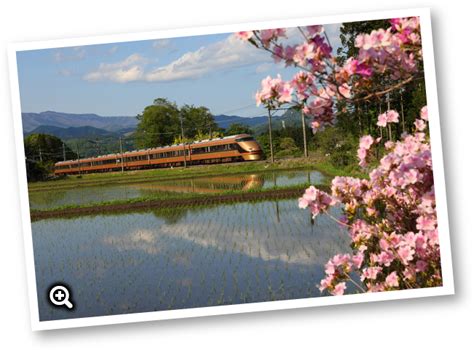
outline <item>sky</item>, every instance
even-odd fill
[[[274,63],[269,53],[257,49],[251,45],[238,39],[232,34],[228,33],[153,40],[113,43],[97,45],[24,51],[17,52],[18,70],[22,112],[33,112],[52,111],[72,113],[93,113],[104,116],[136,116],[156,98],[166,98],[180,105],[206,106],[215,115],[223,114],[249,117],[265,115],[264,107],[256,107],[254,96],[260,85],[261,80],[267,76],[281,74],[284,79],[288,79],[297,71],[293,68],[286,68],[282,65]],[[324,25],[334,50],[340,46],[339,35],[340,24]],[[300,40],[297,29],[289,29],[289,40]]]

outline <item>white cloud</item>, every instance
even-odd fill
[[[73,74],[72,70],[64,68],[62,68],[58,70],[58,72],[61,76],[68,77],[72,75]]]
[[[264,73],[268,71],[276,65],[272,63],[263,63],[259,65],[256,68],[255,72],[258,74]]]
[[[112,47],[107,51],[107,55],[108,54],[112,55],[116,53],[118,49],[118,46],[117,45]]]
[[[270,56],[266,53],[256,49],[248,43],[244,42],[232,35],[225,39],[207,46],[204,46],[195,51],[185,53],[179,58],[167,65],[156,67],[146,71],[145,66],[148,60],[137,54],[132,55],[123,61],[114,63],[101,63],[98,69],[89,73],[84,76],[84,80],[93,81],[108,80],[123,83],[133,81],[166,82],[185,79],[192,79],[199,78],[212,72],[235,68],[247,65],[272,61]]]
[[[62,49],[58,50],[53,53],[53,57],[56,62],[71,61],[76,61],[84,59],[86,56],[86,49],[83,47],[74,47],[71,49]]]
[[[267,61],[271,60],[268,54],[256,49],[249,44],[240,40],[233,35],[230,35],[224,40],[202,47],[195,51],[186,53],[176,60],[165,66],[158,67],[152,70],[145,75],[145,80],[152,82],[160,82],[187,79],[192,79],[201,77],[209,73]]]
[[[223,40],[201,47],[195,51],[187,52],[177,59],[166,65],[151,68],[147,67],[148,60],[137,54],[133,54],[123,61],[114,63],[101,63],[98,69],[85,75],[84,80],[95,81],[107,80],[122,83],[134,81],[165,82],[188,79],[196,79],[211,73],[240,67],[248,65],[257,64],[256,73],[262,73],[269,70],[273,61],[269,53],[258,49],[231,34]],[[340,44],[338,36],[340,24],[324,25],[332,44],[336,49]],[[297,28],[289,28],[287,32],[288,38],[285,43],[294,44],[302,42],[302,36]],[[171,41],[167,39],[153,41],[152,46],[156,49],[162,49],[171,45]]]
[[[142,80],[144,75],[144,67],[147,62],[147,59],[138,54],[132,54],[122,61],[114,63],[101,63],[97,70],[90,72],[83,77],[84,80],[91,81],[98,81],[109,80],[115,82],[124,83],[132,81]]]
[[[171,41],[168,39],[160,39],[152,42],[152,47],[156,49],[161,49],[166,48],[170,46],[171,46]]]

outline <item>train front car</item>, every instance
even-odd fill
[[[251,135],[246,134],[242,134],[235,137],[235,141],[238,145],[242,158],[246,161],[259,160],[263,159],[263,150],[257,142]]]

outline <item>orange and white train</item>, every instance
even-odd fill
[[[220,163],[238,161],[247,161],[260,160],[263,156],[263,152],[260,146],[251,135],[245,134],[236,135],[190,143],[132,151],[123,153],[111,154],[90,158],[63,161],[55,163],[54,172],[55,175],[69,174],[77,174],[125,170],[148,169],[146,168],[181,166],[188,165]]]

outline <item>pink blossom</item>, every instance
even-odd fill
[[[373,136],[367,135],[360,138],[359,147],[360,148],[366,149],[366,150],[370,149],[371,146],[374,142]]]
[[[426,269],[428,265],[426,262],[427,261],[419,260],[416,263],[416,271],[419,272],[424,272]]]
[[[310,186],[310,187],[306,189],[304,194],[303,197],[304,198],[308,200],[308,201],[312,201],[316,200],[317,194],[318,196],[318,191],[314,186]]]
[[[286,30],[282,28],[277,28],[279,29],[273,29],[261,30],[260,33],[260,37],[264,46],[267,47],[270,45],[271,41],[278,38],[279,37],[285,37],[286,33]]]
[[[281,85],[278,92],[279,92],[279,94],[278,101],[283,103],[287,102],[291,102],[293,89],[289,83],[286,83]]]
[[[346,61],[346,62],[344,66],[343,67],[343,71],[347,72],[348,75],[351,76],[356,73],[358,65],[358,61],[355,58],[351,57]]]
[[[295,50],[293,57],[294,62],[298,64],[305,64],[306,61],[309,60],[313,59],[315,57],[314,46],[313,44],[308,44],[306,41],[305,43],[296,47]]]
[[[399,121],[399,115],[396,111],[392,110],[390,110],[386,112],[386,116],[387,122],[394,123],[398,123]]]
[[[411,261],[415,252],[414,251],[411,247],[407,246],[403,246],[399,248],[398,248],[397,252],[399,257],[404,265],[408,265],[409,261]]]
[[[358,157],[360,161],[359,160],[359,165],[364,167],[365,166],[368,164],[366,162],[367,150],[363,148],[359,148],[357,152]]]
[[[428,121],[428,110],[427,106],[424,106],[421,110],[420,115],[421,119],[424,119],[422,120]]]
[[[360,269],[364,260],[364,256],[362,252],[358,252],[357,254],[352,257],[352,260],[354,264],[357,269]]]
[[[339,93],[346,98],[350,98],[351,96],[351,89],[347,83],[345,83],[338,87],[338,89]]]
[[[337,284],[331,292],[331,294],[336,296],[339,295],[343,295],[346,288],[346,284],[345,282],[341,282]]]
[[[247,40],[251,38],[254,35],[252,31],[240,31],[242,32],[237,32],[236,35],[239,39],[243,40]]]
[[[315,35],[320,34],[324,31],[324,27],[321,25],[314,25],[310,26],[307,26],[306,28],[310,36],[314,36]]]
[[[387,114],[385,113],[383,113],[378,116],[378,120],[377,125],[383,127],[385,127],[387,124],[388,119],[387,118]]]
[[[414,123],[416,130],[421,131],[422,131],[426,128],[426,124],[423,120],[419,119],[417,119]]]
[[[300,198],[299,205],[302,209],[303,208],[309,207],[313,215],[313,216],[317,216],[321,212],[325,212],[329,206],[333,204],[333,200],[331,196],[322,191],[321,191],[313,186],[310,186],[305,192],[302,198]]]
[[[320,284],[320,288],[319,288],[322,293],[325,289],[326,289],[330,288],[334,278],[332,274],[329,274],[325,279],[321,280]]]
[[[399,285],[398,279],[399,279],[396,272],[394,271],[388,275],[385,280],[387,286],[390,287],[398,287]]]
[[[377,257],[377,262],[383,265],[389,267],[392,262],[394,259],[394,255],[385,251],[382,251]]]
[[[371,267],[363,269],[361,278],[362,282],[364,279],[370,279],[375,280],[382,269],[382,268],[377,266],[375,267]]]
[[[426,231],[433,230],[436,228],[437,222],[436,220],[428,216],[419,216],[416,221],[417,225],[416,226],[418,230],[422,230]]]
[[[304,198],[302,197],[300,198],[299,198],[298,202],[299,208],[304,209],[306,209],[308,206],[310,202]]]
[[[366,78],[371,76],[373,72],[372,68],[370,68],[367,64],[363,63],[359,63],[357,66],[356,73]]]

